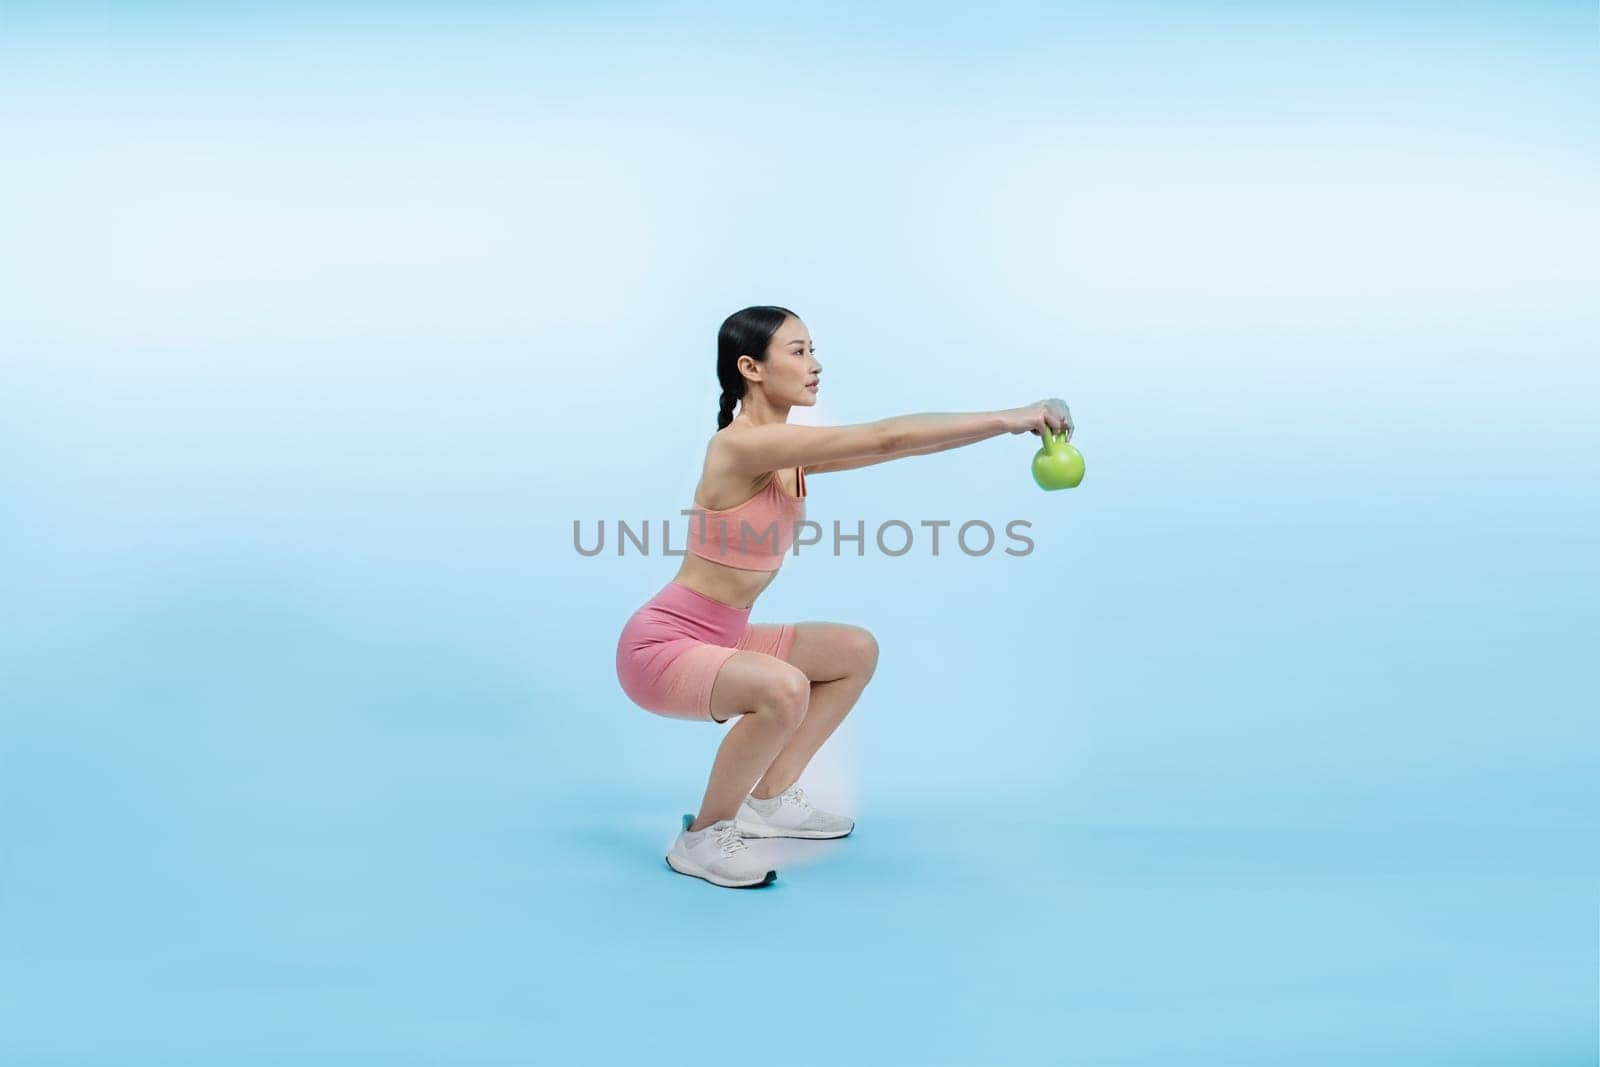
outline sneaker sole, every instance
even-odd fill
[[[720,887],[731,888],[759,888],[771,884],[777,877],[776,870],[768,870],[760,880],[751,882],[739,882],[721,878],[687,861],[682,861],[681,868],[670,853],[664,857],[667,865],[675,872],[689,876],[700,878]]]
[[[841,832],[827,831],[775,830],[742,821],[736,821],[736,826],[742,836],[760,838],[776,838],[781,837],[807,839],[834,839],[846,837],[853,833],[854,825],[848,830]]]

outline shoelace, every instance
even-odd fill
[[[747,848],[737,828],[736,824],[729,822],[716,831],[716,840],[719,848],[726,855],[730,855]]]
[[[798,806],[807,813],[814,811],[813,807],[806,798],[801,788],[797,786],[792,786],[780,796],[785,800]]]

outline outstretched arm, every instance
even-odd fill
[[[795,426],[786,422],[719,430],[709,443],[709,465],[751,476],[790,467],[813,467],[847,461],[856,466],[973,443],[1000,434],[1023,434],[1029,430],[1042,434],[1060,429],[1073,430],[1066,403],[1052,399],[1000,411],[938,411],[922,414],[899,414],[893,418],[841,426]]]
[[[807,475],[819,473],[843,471],[878,464],[890,460],[903,458],[915,455],[925,455],[971,444],[995,435],[990,433],[979,433],[970,436],[916,448],[904,449],[880,456],[870,456],[820,463],[803,467]]]
[[[966,413],[925,413],[891,417],[874,422],[835,427],[820,427],[779,423],[719,431],[709,444],[711,462],[728,470],[752,474],[794,466],[812,466],[858,460],[875,463],[902,455],[941,450],[1004,433],[1041,432],[1071,427],[1065,403],[1054,399],[1011,409]]]
[[[777,423],[745,428],[732,428],[719,431],[711,441],[713,463],[731,470],[753,475],[764,471],[846,460],[869,459],[876,462],[911,449],[944,444],[979,435],[991,435],[1006,431],[1009,412],[937,413],[897,416],[866,423],[829,427]]]
[[[883,454],[842,458],[805,466],[806,474],[854,469],[910,456],[928,454],[966,445],[1003,433],[1020,433],[1026,431],[1038,434],[1044,429],[1056,432],[1065,431],[1069,439],[1073,429],[1069,412],[1064,403],[1056,398],[1000,413],[1001,429],[983,428],[959,437],[918,444],[903,444]],[[913,415],[905,417],[911,419],[944,418],[940,416]],[[910,438],[914,439],[919,435],[911,433]]]

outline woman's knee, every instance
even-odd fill
[[[791,665],[785,664],[771,672],[756,711],[760,715],[781,723],[791,729],[797,727],[804,718],[808,707],[810,694],[810,682],[804,673]]]
[[[870,675],[875,671],[879,656],[879,646],[874,634],[864,627],[851,626],[847,629],[845,644],[847,657],[854,666],[854,670]]]
[[[711,717],[721,723],[736,715],[753,715],[770,721],[781,720],[793,728],[803,719],[809,704],[810,682],[806,674],[793,664],[764,654],[740,651],[726,661],[713,684],[711,698]]]

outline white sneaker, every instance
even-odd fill
[[[799,786],[795,784],[774,799],[759,801],[747,794],[736,814],[737,829],[747,837],[840,838],[852,832],[854,824],[850,818],[817,810],[810,804]],[[757,802],[767,811],[763,812],[756,807]]]
[[[686,814],[683,818],[683,829],[665,857],[667,864],[679,873],[701,878],[719,886],[733,888],[747,888],[765,886],[776,879],[777,873],[753,855],[742,839],[734,819],[724,819],[698,831],[688,831],[694,816]]]

